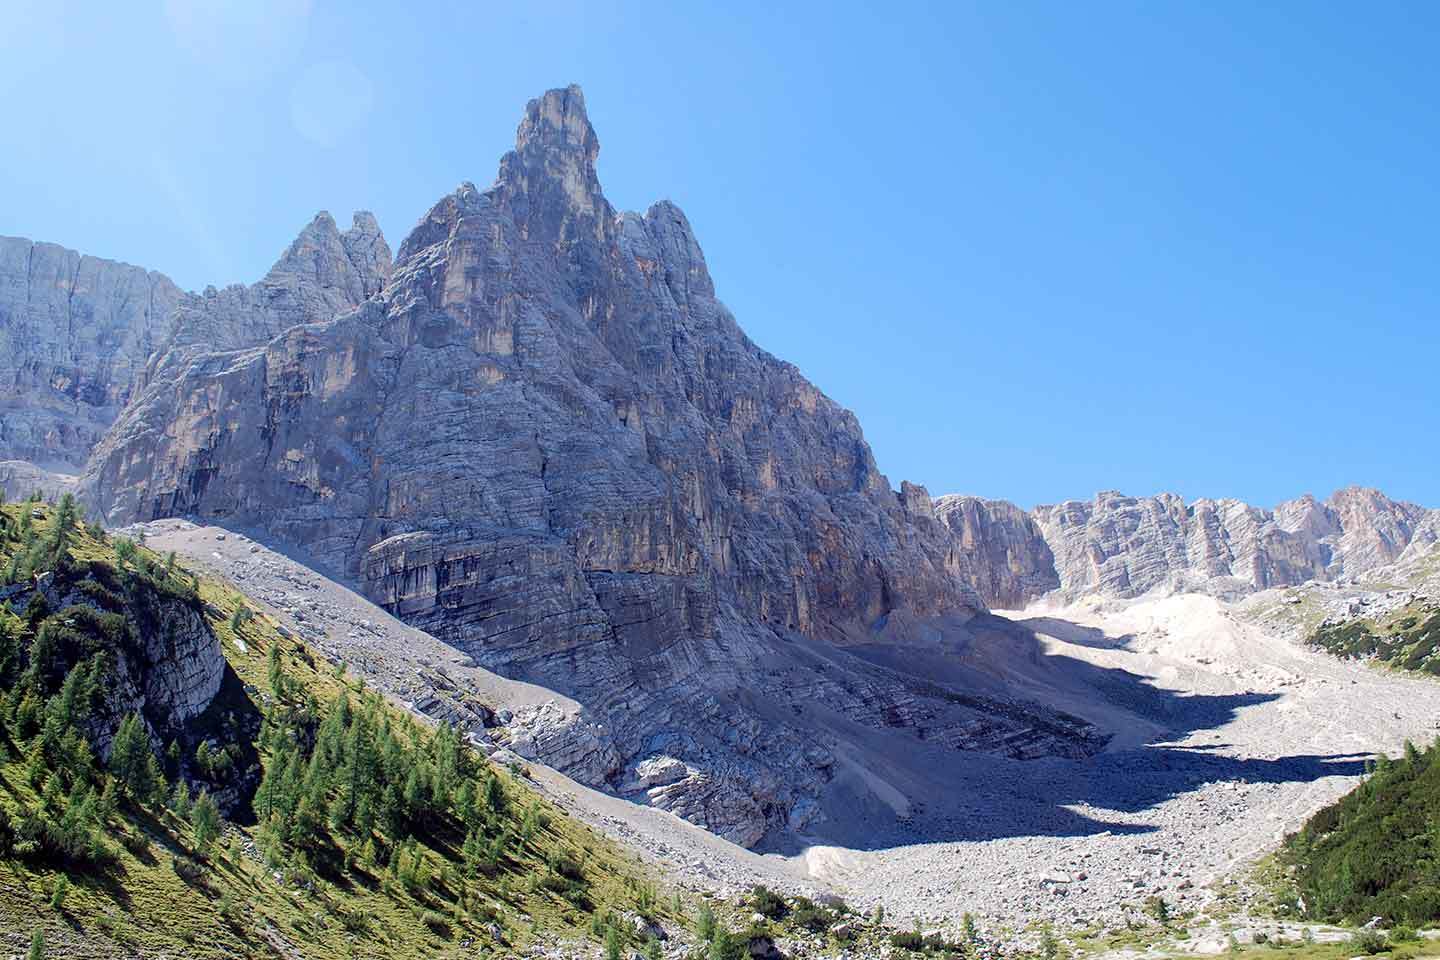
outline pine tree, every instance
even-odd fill
[[[220,817],[218,807],[207,791],[202,789],[191,810],[190,820],[194,831],[197,851],[204,855],[208,855],[209,847],[220,834]]]
[[[27,960],[45,960],[46,950],[44,934],[43,929],[37,926],[33,931],[29,950],[27,954]]]
[[[118,804],[116,778],[112,777],[106,777],[97,803],[96,812],[97,822],[103,825],[115,816]]]
[[[467,779],[460,786],[456,792],[455,799],[456,812],[461,821],[468,826],[473,826],[476,821],[478,812],[476,802],[474,785]]]
[[[467,833],[462,849],[462,854],[467,871],[472,877],[485,861],[486,845],[480,831],[473,829]]]
[[[427,809],[428,799],[424,778],[419,767],[412,767],[405,782],[403,797],[406,814],[414,821],[418,821]]]
[[[147,804],[152,804],[162,801],[167,783],[164,773],[156,756],[149,748],[147,739],[146,776],[149,786],[149,793],[143,796],[137,795],[140,800]]]
[[[714,940],[717,932],[717,923],[715,915],[712,909],[708,904],[702,903],[696,924],[696,933],[700,940],[709,942]]]
[[[58,911],[63,911],[65,899],[68,892],[68,878],[62,873],[56,879],[52,891],[50,902],[51,908]]]
[[[267,671],[268,681],[274,696],[278,699],[284,699],[285,678],[278,640],[271,643],[267,658]]]
[[[114,739],[109,765],[123,790],[140,803],[146,803],[152,798],[157,787],[158,764],[150,747],[148,736],[138,715],[131,713],[123,719]]]
[[[188,784],[178,776],[170,797],[169,806],[176,816],[182,820],[188,820],[192,810],[192,802]]]
[[[487,778],[485,789],[485,795],[486,805],[493,814],[500,815],[505,811],[506,800],[503,786],[500,782],[499,777],[492,773]]]

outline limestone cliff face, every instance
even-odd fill
[[[87,256],[52,244],[0,236],[0,460],[27,461],[47,469],[77,474],[93,447],[120,412],[153,350],[168,336],[181,291],[165,276],[121,263]]]
[[[988,605],[1015,610],[1061,585],[1052,552],[1035,520],[1023,510],[1012,503],[969,496],[949,495],[934,500],[934,512],[955,537],[956,564]]]
[[[1032,514],[1053,554],[1061,585],[1071,595],[1090,593],[1129,597],[1155,590],[1200,590],[1224,594],[1238,594],[1266,588],[1358,576],[1399,559],[1412,542],[1425,542],[1434,511],[1392,500],[1375,490],[1354,487],[1341,490],[1322,503],[1307,495],[1267,511],[1235,500],[1198,500],[1190,504],[1173,494],[1136,498],[1105,491],[1089,502],[1075,501],[1036,508]]]
[[[78,474],[126,405],[149,387],[170,382],[187,363],[209,353],[257,346],[297,324],[330,319],[376,293],[390,273],[390,254],[372,214],[356,213],[352,228],[342,234],[328,214],[322,213],[301,234],[267,276],[257,284],[186,295],[162,274],[86,255],[51,244],[0,236],[0,462],[15,462],[11,471],[21,481],[28,481],[31,463],[39,487],[48,490],[60,482],[44,474]],[[153,397],[140,406],[154,411]]]
[[[55,575],[47,573],[31,582],[0,589],[0,599],[24,610],[33,592],[41,592],[51,610],[88,609],[99,615],[120,614],[128,624],[111,650],[111,658],[89,734],[92,747],[104,758],[123,718],[132,712],[141,716],[157,749],[181,734],[190,722],[205,712],[220,691],[227,667],[218,638],[205,620],[198,600],[127,586],[103,606],[77,582],[57,589]]]
[[[435,205],[405,240],[384,288],[330,282],[332,320],[294,324],[266,342],[155,363],[150,384],[97,452],[84,479],[86,496],[114,520],[183,514],[266,527],[344,572],[389,609],[503,672],[561,690],[587,706],[594,720],[585,745],[547,742],[543,718],[516,718],[516,741],[618,791],[635,793],[745,843],[814,814],[813,793],[835,764],[826,740],[790,722],[801,698],[818,698],[848,722],[891,728],[923,723],[930,738],[963,749],[1084,754],[1100,744],[1083,722],[1013,705],[1002,710],[853,662],[839,668],[798,667],[793,644],[931,643],[959,634],[982,606],[924,489],[905,485],[898,497],[878,470],[853,415],[748,339],[716,297],[703,254],[682,211],[665,201],[640,214],[615,212],[601,193],[594,166],[599,146],[577,87],[532,100],[492,188],[465,185]]]
[[[106,506],[111,516],[136,517],[152,515],[140,509],[148,489],[133,480],[145,481],[153,470],[167,476],[174,463],[148,463],[152,457],[188,457],[211,443],[210,432],[221,429],[210,408],[218,382],[216,374],[245,359],[244,350],[261,349],[271,339],[298,326],[330,320],[349,311],[377,293],[391,272],[391,255],[373,215],[363,211],[355,213],[352,228],[342,233],[329,213],[321,212],[300,234],[262,280],[250,286],[235,285],[183,296],[175,310],[171,331],[148,360],[132,400],[91,455],[81,486],[87,502]],[[210,384],[198,394],[192,392],[197,384]]]

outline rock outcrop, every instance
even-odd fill
[[[44,469],[77,474],[94,446],[119,414],[152,352],[168,335],[182,293],[166,276],[129,265],[88,256],[51,244],[0,236],[0,460],[28,461]]]
[[[1023,510],[1012,503],[970,496],[948,495],[934,500],[934,512],[956,538],[956,565],[989,606],[1015,610],[1061,585],[1052,552],[1035,520]]]
[[[157,749],[178,736],[211,705],[221,688],[227,668],[218,638],[206,621],[198,598],[157,590],[149,583],[61,579],[49,571],[29,582],[0,589],[0,599],[19,609],[25,609],[33,593],[39,592],[49,609],[65,613],[65,626],[75,632],[61,647],[70,653],[87,648],[76,637],[103,635],[113,643],[100,699],[91,720],[90,744],[104,758],[123,717],[133,713],[141,716]]]
[[[78,479],[75,475],[51,472],[38,467],[28,461],[10,460],[0,462],[0,488],[6,499],[13,501],[28,498],[38,491],[43,499],[55,499],[67,492],[73,492]]]
[[[954,647],[982,606],[924,489],[905,484],[898,496],[879,472],[854,416],[748,339],[716,297],[703,254],[682,211],[665,201],[643,213],[616,213],[602,195],[594,167],[598,146],[577,87],[532,100],[492,188],[464,185],[435,205],[403,243],[384,289],[331,281],[317,309],[234,322],[226,309],[178,324],[176,332],[253,325],[232,350],[154,362],[152,380],[96,453],[84,479],[85,495],[115,521],[186,515],[261,528],[303,547],[386,607],[504,674],[544,684],[586,705],[586,746],[569,734],[548,748],[544,717],[514,718],[515,744],[582,777],[678,812],[744,844],[817,815],[816,791],[835,773],[834,738],[794,718],[821,702],[832,720],[1007,755],[1086,754],[1104,742],[1084,721],[1029,704],[966,696],[847,653],[873,644]],[[247,342],[297,321],[258,348]]]
[[[1189,504],[1173,494],[1136,498],[1109,491],[1097,495],[1093,501],[1068,501],[1059,505],[1037,507],[1032,514],[1055,558],[1056,570],[1065,593],[1076,595],[1091,593],[1127,597],[1158,590],[1177,592],[1196,590],[1230,596],[1314,580],[1332,580],[1363,575],[1398,560],[1412,542],[1431,543],[1435,511],[1392,500],[1375,490],[1353,487],[1340,490],[1323,503],[1307,495],[1267,511],[1235,500],[1198,500]]]

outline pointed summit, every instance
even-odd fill
[[[591,167],[598,155],[599,143],[587,115],[583,93],[578,85],[573,84],[565,88],[549,90],[541,97],[528,102],[525,115],[517,131],[516,152],[525,155],[554,151],[580,154]]]
[[[553,90],[529,102],[517,131],[516,149],[503,156],[496,185],[501,202],[509,206],[528,236],[555,238],[567,243],[591,236],[603,242],[613,212],[602,193],[595,168],[600,144],[586,113],[583,94],[577,85]]]

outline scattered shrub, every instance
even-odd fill
[[[1355,931],[1352,935],[1350,941],[1350,947],[1357,952],[1368,955],[1378,954],[1386,951],[1389,946],[1386,936],[1377,930],[1367,928]]]

